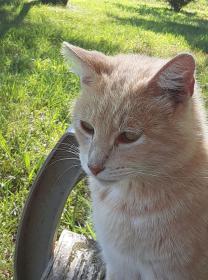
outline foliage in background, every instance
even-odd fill
[[[108,54],[114,54],[120,52],[137,52],[155,56],[166,57],[173,56],[182,51],[192,52],[195,56],[197,61],[197,79],[200,83],[205,101],[207,100],[208,88],[208,8],[205,0],[196,1],[187,6],[180,13],[176,13],[167,8],[167,4],[162,0],[143,0],[139,1],[129,0],[103,0],[99,1],[71,0],[67,7],[42,4],[38,1],[10,0],[5,1],[0,0],[0,63],[1,67],[0,76],[0,280],[12,279],[12,260],[17,228],[22,208],[31,185],[39,169],[47,155],[64,132],[71,120],[70,107],[79,90],[79,81],[66,67],[60,54],[61,41],[68,41],[81,47],[102,51]],[[84,182],[74,190],[67,203],[61,219],[59,231],[65,227],[94,238],[93,228],[88,214],[90,210],[89,192]]]
[[[172,9],[176,12],[178,12],[185,6],[192,1],[194,0],[167,0],[167,1],[170,5]]]
[[[66,5],[68,1],[69,0],[41,0],[41,3],[46,4],[57,4],[55,5],[60,4]]]

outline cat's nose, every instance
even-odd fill
[[[93,175],[97,176],[96,175],[105,169],[106,168],[101,165],[92,165],[88,164],[88,167],[93,174]]]

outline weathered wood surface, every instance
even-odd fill
[[[64,230],[61,235],[59,240],[55,248],[54,256],[43,275],[41,280],[104,280],[104,274],[105,269],[100,257],[98,248],[97,247],[97,243],[93,240],[88,239],[82,235],[77,234],[66,230]]]

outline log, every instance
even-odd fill
[[[54,255],[47,267],[41,279],[42,280],[104,280],[105,276],[105,267],[100,256],[99,249],[95,240],[89,239],[82,235],[74,233],[65,229],[62,233],[56,246],[55,245]]]

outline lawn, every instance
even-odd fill
[[[197,78],[200,83],[205,101],[208,94],[208,9],[206,0],[196,1],[185,8],[179,13],[173,13],[164,1],[105,0],[99,1],[71,0],[67,7],[43,5],[36,1],[10,0],[6,1],[0,0],[0,155],[0,279],[12,279],[12,262],[17,226],[26,197],[37,172],[47,155],[69,124],[71,119],[70,110],[72,102],[79,92],[79,81],[73,74],[69,73],[60,54],[60,48],[62,41],[67,41],[88,49],[95,49],[110,54],[121,52],[137,52],[153,56],[168,57],[173,56],[180,52],[184,51],[193,53],[197,61]],[[94,235],[89,215],[90,210],[89,193],[83,182],[73,193],[69,199],[62,217],[59,231],[65,227],[77,232],[80,232],[93,237]]]

